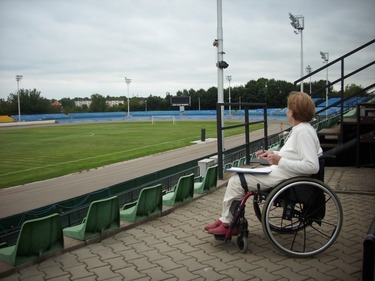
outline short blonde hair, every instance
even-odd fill
[[[313,118],[315,115],[315,105],[311,98],[307,93],[294,91],[290,93],[288,97],[287,102],[288,109],[292,111],[293,117],[296,120],[302,122],[310,122]]]

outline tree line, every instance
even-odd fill
[[[128,103],[131,111],[137,111],[176,110],[177,108],[171,104],[171,94],[167,93],[165,98],[151,95],[147,97],[130,97],[129,100],[124,96],[117,97],[105,96],[95,92],[90,98],[62,98],[59,102],[61,106],[52,105],[57,99],[50,100],[43,97],[40,92],[35,89],[31,90],[24,89],[20,89],[19,92],[21,114],[71,113],[80,112],[92,112],[127,111]],[[224,89],[224,101],[228,103],[230,90],[231,103],[267,103],[268,108],[281,108],[286,107],[286,98],[291,91],[299,90],[300,86],[296,86],[292,83],[280,80],[261,78],[257,80],[251,80],[243,86],[237,86]],[[191,96],[191,105],[186,107],[187,110],[215,110],[217,101],[217,87],[212,87],[206,90],[202,89],[197,90],[191,89],[189,90],[185,89],[177,92],[174,96]],[[6,100],[0,98],[0,115],[14,115],[18,114],[18,97],[17,93],[11,93]],[[311,94],[310,91],[310,83],[304,83],[304,91],[312,95],[313,98],[325,98],[325,94],[326,80],[311,82]],[[361,90],[361,86],[352,84],[345,87],[345,95],[351,95]],[[82,107],[76,106],[75,102],[81,100],[91,100],[90,108],[84,105]],[[118,100],[124,102],[116,106],[111,107],[106,104],[110,100]],[[329,89],[329,97],[341,96],[331,86]],[[236,106],[231,108],[236,111]]]

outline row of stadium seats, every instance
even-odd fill
[[[106,198],[97,200],[90,203],[86,216],[80,224],[62,228],[60,217],[58,213],[38,218],[25,221],[22,225],[16,244],[9,246],[4,243],[0,245],[0,260],[13,266],[16,266],[28,262],[35,263],[51,256],[61,254],[65,249],[65,243],[64,236],[85,242],[92,239],[99,239],[99,242],[103,238],[121,231],[120,219],[129,225],[136,222],[144,221],[152,217],[162,215],[162,206],[169,206],[172,208],[180,205],[193,199],[194,194],[204,194],[217,186],[217,165],[213,165],[207,169],[205,174],[195,178],[193,173],[180,177],[176,185],[172,189],[167,192],[163,192],[161,184],[147,187],[141,189],[137,201],[126,204],[120,209],[117,195]]]

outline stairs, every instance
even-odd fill
[[[360,167],[361,166],[368,166],[375,167],[375,103],[371,102],[357,104],[355,112],[351,112],[344,117],[342,123],[338,122],[330,127],[321,129],[317,132],[320,143],[325,155],[335,156],[335,165],[347,165]]]
[[[330,128],[325,128],[320,130],[317,134],[323,151],[326,151],[337,146],[339,142],[340,130],[340,125],[336,124]]]

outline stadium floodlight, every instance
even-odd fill
[[[299,32],[297,31],[302,31],[304,28],[304,17],[301,15],[299,15],[295,16],[290,13],[289,12],[289,17],[291,21],[291,25],[293,28],[299,30],[294,32],[297,34]]]
[[[129,84],[131,83],[132,79],[130,79],[126,77],[125,76],[125,81],[127,85],[127,90],[128,100],[128,104],[127,108],[128,106],[127,112],[128,110],[127,115],[129,118],[130,116],[130,105],[129,90]]]
[[[303,76],[303,38],[304,20],[304,16],[300,15],[293,15],[290,13],[289,12],[289,17],[291,21],[291,26],[295,29],[294,32],[296,34],[300,33],[301,35],[301,55],[300,53],[301,59],[301,65],[300,74],[302,78]],[[300,86],[301,92],[303,92],[303,81],[302,79]]]
[[[20,103],[19,83],[21,81],[23,77],[23,75],[16,75],[17,87],[18,104],[18,116],[19,116],[18,120],[20,123],[21,119]]]
[[[327,52],[321,52],[323,51],[320,52],[321,58],[322,58],[324,62],[322,63],[327,63],[329,60],[329,53]]]
[[[327,117],[328,100],[328,67],[326,67],[326,115]],[[328,52],[324,52],[320,51],[321,58],[323,59],[323,64],[324,62],[327,66],[329,59],[329,54]]]

